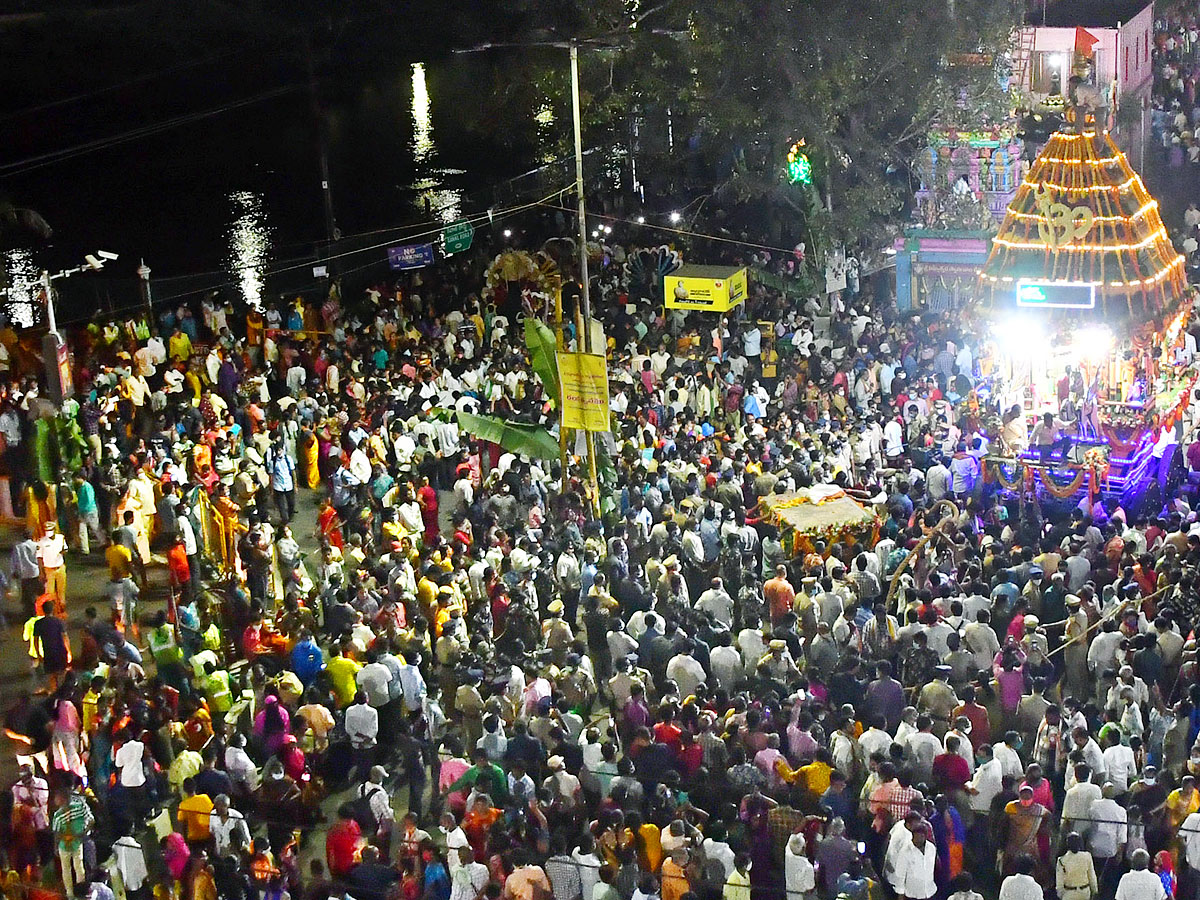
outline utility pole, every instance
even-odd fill
[[[48,270],[42,270],[41,287],[45,294],[48,326],[48,333],[42,337],[43,358],[48,394],[53,401],[60,404],[75,393],[72,379],[69,349],[63,337],[58,333],[51,275]]]
[[[581,283],[581,313],[582,325],[580,339],[580,349],[585,353],[591,353],[591,323],[590,290],[587,251],[587,237],[581,129],[581,107],[579,86],[578,47],[573,41],[570,46],[570,60],[576,180],[576,188],[578,201],[579,259]],[[600,515],[600,502],[594,433],[585,430],[589,477],[593,509],[596,515]],[[566,475],[564,470],[564,487]]]
[[[308,82],[311,108],[316,132],[316,140],[327,240],[327,249],[339,239],[339,231],[336,224],[331,187],[327,140],[324,114],[319,95],[314,57],[313,41],[310,37],[307,56]]]
[[[142,259],[136,272],[139,278],[139,289],[143,303],[146,307],[148,318],[148,325],[153,325],[153,320],[152,295],[150,281],[151,270]]]

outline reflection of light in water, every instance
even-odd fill
[[[12,325],[22,327],[29,327],[35,323],[35,310],[38,304],[38,283],[40,279],[40,273],[29,250],[13,249],[4,253],[4,266],[8,279],[8,293],[5,308]]]
[[[536,126],[537,142],[540,148],[539,162],[546,164],[553,162],[556,157],[554,127],[556,120],[552,105],[549,101],[544,101],[538,108],[534,116],[534,121]]]
[[[414,159],[417,164],[428,162],[434,156],[435,148],[432,131],[431,112],[431,103],[427,87],[424,63],[412,63],[412,108],[413,130],[412,147]]]
[[[264,283],[264,275],[270,247],[270,230],[268,226],[261,196],[256,193],[247,191],[237,191],[230,194],[229,198],[234,210],[234,218],[229,229],[229,268],[238,280],[243,297],[247,303],[255,307],[260,307]]]
[[[414,204],[419,210],[424,211],[426,200],[428,200],[432,217],[445,224],[450,224],[461,218],[462,193],[458,189],[444,187],[443,177],[452,174],[461,174],[460,170],[439,169],[434,172],[434,176],[416,181],[410,187],[414,194]]]
[[[460,218],[462,198],[460,191],[446,187],[445,176],[462,174],[461,170],[424,168],[433,162],[437,154],[432,128],[431,101],[428,90],[424,63],[412,63],[412,105],[413,135],[411,143],[414,162],[423,176],[409,187],[413,192],[413,204],[423,215],[427,201],[431,214],[436,220],[448,224]]]

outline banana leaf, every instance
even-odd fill
[[[559,458],[559,445],[557,440],[547,429],[530,424],[509,422],[497,417],[476,415],[459,411],[456,414],[459,428],[477,438],[492,442],[510,452],[540,459],[555,460]]]
[[[556,337],[552,329],[540,320],[532,317],[525,318],[525,337],[531,360],[532,368],[544,384],[547,397],[557,406],[560,396],[560,388],[556,355],[557,345]]]

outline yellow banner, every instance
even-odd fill
[[[665,306],[669,308],[704,311],[725,312],[743,302],[747,296],[747,273],[745,268],[735,269],[726,267],[686,266],[664,277]]]
[[[562,396],[562,427],[597,432],[609,431],[609,396],[606,361],[605,356],[579,353],[558,352],[557,358]]]

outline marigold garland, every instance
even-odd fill
[[[1086,472],[1083,468],[1075,471],[1074,476],[1065,484],[1061,485],[1057,483],[1049,470],[1043,470],[1041,474],[1042,484],[1051,495],[1059,499],[1064,499],[1074,495],[1084,480]]]
[[[1003,463],[995,462],[992,467],[998,481],[1006,488],[1010,490],[1016,490],[1022,487],[1024,482],[1024,467],[1018,463],[1014,466],[1015,474],[1010,478]]]

